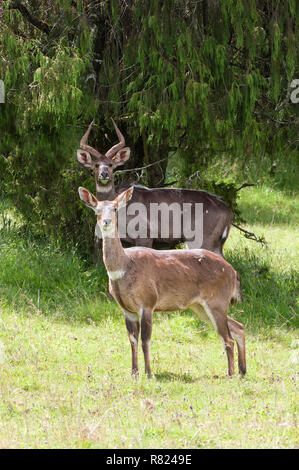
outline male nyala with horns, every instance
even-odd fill
[[[127,213],[131,204],[140,203],[146,210],[146,217],[143,223],[146,228],[146,235],[134,238],[127,235],[122,237],[122,241],[132,245],[148,247],[163,245],[168,248],[173,248],[179,243],[184,242],[193,248],[203,248],[223,256],[223,246],[229,234],[232,221],[232,212],[219,197],[204,191],[173,188],[155,188],[151,189],[141,186],[135,186],[134,192],[131,199],[128,203]],[[77,152],[77,160],[94,175],[96,187],[96,195],[98,200],[114,200],[121,190],[115,187],[113,172],[115,168],[125,163],[130,158],[130,149],[126,147],[124,136],[112,119],[119,142],[103,154],[86,143],[93,123],[89,125],[88,129],[80,141],[80,148]],[[192,242],[181,233],[177,236],[173,227],[173,220],[169,217],[169,227],[166,238],[159,227],[157,231],[151,230],[150,209],[151,204],[165,204],[169,207],[176,205],[180,214],[183,214],[183,204],[189,204],[191,208],[191,225],[196,227],[196,205],[202,204],[202,232],[200,237],[196,237],[195,242]],[[127,224],[132,220],[132,215],[127,215],[126,220]],[[122,186],[122,190],[127,189]]]

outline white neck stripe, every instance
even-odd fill
[[[115,271],[107,271],[108,275],[110,280],[114,281],[120,279],[125,275],[125,271],[121,270],[117,270]]]

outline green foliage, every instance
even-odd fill
[[[59,237],[81,244],[83,249],[90,247],[93,231],[91,218],[85,220],[83,236],[82,217],[82,210],[78,201],[77,188],[86,178],[79,172],[75,157],[75,152],[86,121],[94,116],[97,105],[90,83],[86,80],[91,71],[91,59],[89,55],[90,40],[86,27],[80,26],[76,40],[71,43],[66,36],[62,35],[45,42],[42,36],[36,37],[36,30],[31,31],[31,38],[17,34],[13,34],[10,27],[14,22],[13,12],[5,13],[6,22],[0,41],[0,50],[9,60],[5,61],[2,70],[6,91],[6,104],[2,104],[0,126],[3,137],[0,147],[1,186],[12,198],[36,234]],[[29,26],[22,20],[19,26],[20,30]]]
[[[256,2],[252,0],[207,2],[147,0],[120,1],[54,2],[50,9],[47,0],[32,2],[24,0],[23,4],[34,17],[48,25],[49,32],[43,31],[18,10],[9,8],[13,2],[6,2],[1,19],[0,55],[2,59],[1,77],[6,83],[6,104],[1,106],[0,132],[3,137],[0,144],[1,185],[9,191],[15,202],[36,231],[75,240],[87,229],[92,240],[91,222],[78,206],[76,186],[86,182],[76,170],[75,151],[87,124],[96,116],[100,116],[101,130],[112,116],[117,117],[126,136],[132,140],[133,148],[142,135],[144,155],[137,155],[139,165],[152,163],[168,155],[170,149],[176,152],[183,161],[180,183],[184,187],[191,173],[205,169],[208,160],[229,157],[240,161],[253,159],[264,154],[270,163],[282,158],[285,152],[297,150],[298,107],[290,102],[288,94],[290,81],[295,78],[299,59],[298,46],[298,2],[292,0]],[[203,183],[205,188],[216,192],[229,202],[239,217],[234,181],[222,181],[215,175]],[[161,179],[160,172],[149,171],[145,183],[155,186]],[[98,133],[97,143],[103,142],[104,137]]]

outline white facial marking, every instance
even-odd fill
[[[108,238],[115,238],[115,231],[114,227],[110,225],[109,227],[101,230],[103,238],[107,237]]]
[[[125,271],[121,270],[117,270],[115,271],[107,271],[108,275],[110,280],[114,281],[120,279],[125,275]]]
[[[113,219],[113,214],[112,216],[113,210],[113,206],[108,205],[104,207],[103,207],[101,211],[101,220],[97,222],[99,224],[103,238],[107,237],[110,238],[115,238],[116,234],[115,229],[115,222]],[[107,225],[106,226],[104,222],[106,221],[106,220],[111,222]]]

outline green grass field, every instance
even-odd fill
[[[294,191],[286,191],[263,182],[256,187],[242,190],[240,204],[242,214],[248,222],[246,228],[264,236],[268,243],[266,247],[246,239],[234,227],[225,246],[225,256],[241,274],[244,301],[232,308],[230,314],[246,325],[248,375],[243,380],[237,376],[227,378],[227,362],[221,341],[213,330],[188,312],[169,314],[155,314],[151,347],[152,369],[155,376],[150,382],[143,372],[143,358],[140,346],[140,379],[135,381],[130,377],[131,351],[122,314],[114,302],[107,297],[107,278],[104,270],[87,267],[74,250],[67,250],[35,240],[33,236],[20,229],[21,221],[7,201],[2,201],[0,211],[0,247],[1,259],[0,282],[1,315],[0,322],[0,448],[293,448],[299,446],[298,415],[299,328],[298,303],[298,267],[299,261],[298,210],[299,202]]]

